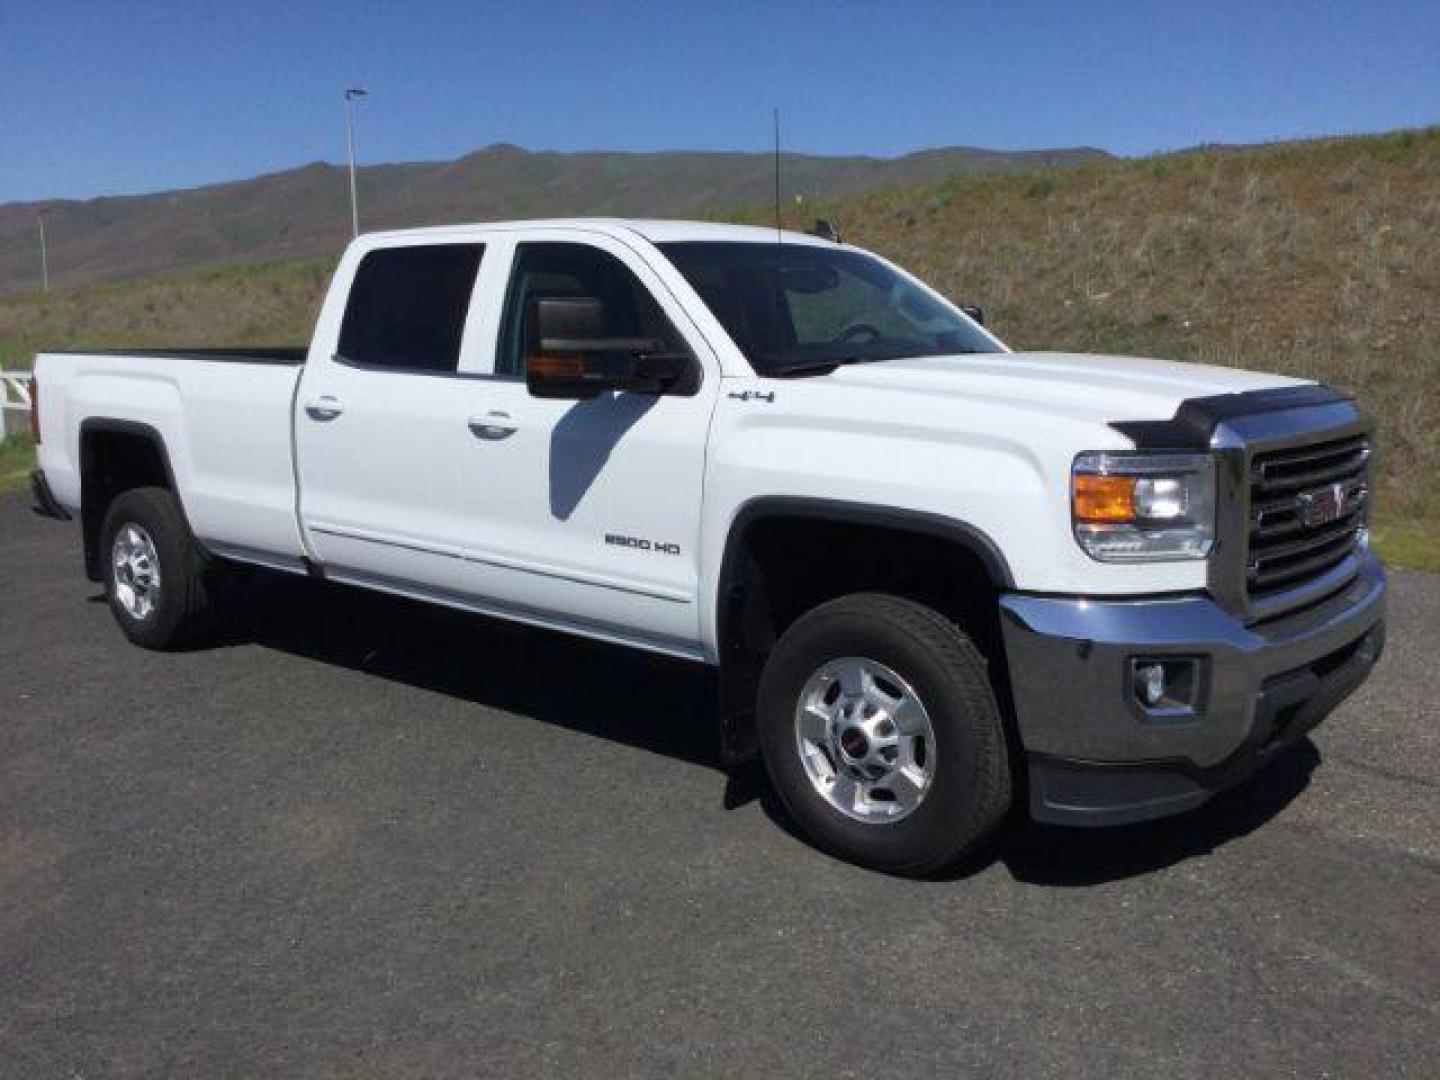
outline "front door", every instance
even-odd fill
[[[471,530],[466,571],[468,589],[478,595],[640,644],[691,654],[698,638],[697,590],[699,526],[707,434],[719,381],[716,359],[668,291],[639,255],[622,242],[593,234],[554,232],[515,244],[509,283],[501,303],[493,378],[469,385],[474,429],[464,462],[462,504]],[[524,383],[526,313],[540,296],[586,296],[601,299],[608,323],[606,336],[660,338],[697,355],[704,372],[698,389],[684,394],[606,393],[587,401],[549,400],[530,396]]]

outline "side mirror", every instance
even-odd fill
[[[528,314],[525,342],[527,389],[536,398],[591,399],[606,391],[631,391],[643,393],[694,393],[699,384],[699,366],[690,352],[666,352],[666,343],[658,339],[605,337],[606,321],[604,304],[595,297],[535,298]]]
[[[983,309],[974,305],[961,305],[960,310],[971,319],[978,324],[983,326],[985,323]]]

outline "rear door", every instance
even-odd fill
[[[460,461],[470,448],[462,362],[468,344],[483,336],[471,320],[472,300],[484,262],[484,244],[458,241],[373,248],[348,267],[353,275],[343,312],[325,312],[297,395],[295,422],[300,518],[308,544],[333,577],[421,592],[452,594],[463,585],[460,554],[468,533],[460,498]]]

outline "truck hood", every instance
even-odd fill
[[[1304,384],[1303,380],[1224,367],[1142,358],[1048,352],[1006,353],[901,359],[840,367],[828,378],[842,385],[923,395],[931,399],[949,396],[973,402],[988,400],[1010,408],[1065,417],[1079,421],[1146,420],[1170,418],[1184,399]]]

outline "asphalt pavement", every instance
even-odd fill
[[[187,654],[153,654],[128,646],[80,566],[77,528],[33,517],[16,496],[0,498],[0,1077],[144,1077],[907,1076],[1437,1076],[1440,1055],[1440,577],[1395,574],[1388,650],[1373,680],[1305,742],[1256,778],[1184,819],[1100,832],[1013,826],[987,857],[944,881],[903,881],[835,862],[794,837],[755,770],[727,777],[714,758],[711,682],[702,669],[355,591],[262,575],[224,642]]]

